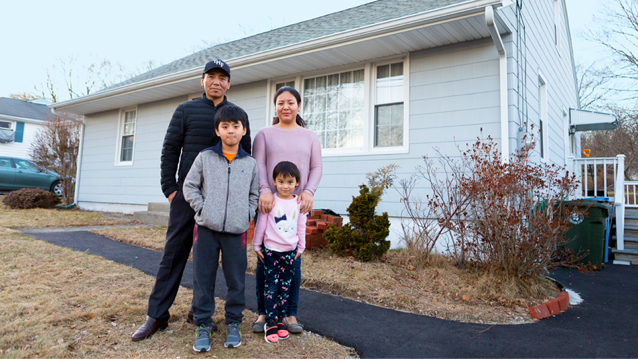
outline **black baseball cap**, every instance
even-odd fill
[[[213,69],[218,68],[224,71],[229,77],[230,79],[230,67],[223,61],[219,59],[215,59],[210,61],[206,64],[202,74],[202,76],[208,72]]]

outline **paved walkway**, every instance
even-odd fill
[[[154,225],[140,224],[132,224],[130,225],[103,225],[89,226],[67,227],[56,227],[34,228],[29,228],[17,229],[22,233],[30,235],[31,234],[43,233],[66,232],[84,232],[104,229],[125,228],[154,227]]]
[[[308,330],[334,339],[338,342],[354,348],[363,358],[398,357],[595,357],[638,357],[638,266],[609,266],[597,274],[585,274],[562,268],[555,269],[553,277],[569,288],[579,292],[585,302],[557,316],[546,319],[534,324],[493,326],[452,322],[429,317],[395,311],[325,294],[305,290],[301,290],[299,319]],[[155,276],[162,253],[122,243],[87,232],[35,232],[23,230],[24,233],[57,245],[100,256],[138,269],[150,275]],[[246,275],[247,308],[256,311],[254,275]],[[183,287],[192,288],[192,263],[188,262],[182,282]],[[219,298],[226,295],[223,275],[219,272],[217,289]]]

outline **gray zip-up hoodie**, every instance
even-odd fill
[[[195,218],[196,223],[215,231],[236,234],[243,234],[249,227],[249,223],[253,218],[257,208],[259,195],[259,181],[257,163],[251,156],[240,147],[236,156],[230,164],[221,150],[221,140],[217,145],[206,149],[199,153],[186,177],[183,187],[184,197],[196,213]]]

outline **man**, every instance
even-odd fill
[[[142,340],[167,327],[170,316],[169,309],[177,295],[183,272],[193,245],[194,219],[195,213],[185,200],[182,191],[183,183],[197,155],[204,149],[216,145],[220,140],[215,131],[214,118],[216,113],[221,107],[231,103],[227,101],[225,94],[230,87],[230,67],[224,62],[218,59],[206,63],[201,79],[201,84],[205,92],[201,98],[180,104],[175,111],[168,128],[163,145],[161,160],[161,187],[170,204],[169,222],[164,250],[154,287],[150,296],[146,322],[132,336],[133,341]],[[249,123],[246,127],[246,134],[240,143],[245,152],[252,153]],[[187,321],[192,323],[192,308],[188,314]],[[217,329],[213,321],[213,332]]]

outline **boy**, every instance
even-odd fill
[[[225,308],[225,320],[227,335],[225,347],[233,348],[241,345],[241,336],[240,325],[245,304],[245,275],[247,263],[246,250],[246,232],[257,208],[259,193],[259,181],[256,161],[240,146],[240,140],[245,133],[248,119],[246,113],[239,107],[227,105],[218,110],[215,116],[215,130],[221,141],[215,146],[201,151],[195,160],[185,180],[183,189],[184,197],[195,212],[196,223],[193,247],[194,281],[193,300],[194,321],[198,328],[193,349],[198,352],[210,351],[210,336],[213,322],[212,317],[215,308],[214,299],[215,280],[221,250],[223,271],[228,288],[228,293]]]

